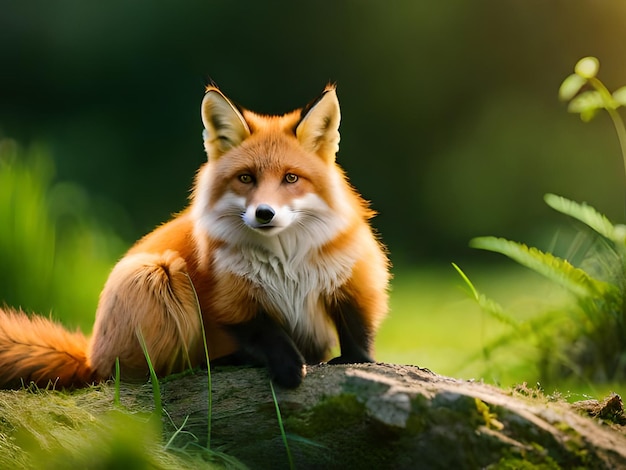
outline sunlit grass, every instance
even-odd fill
[[[98,222],[93,212],[93,202],[83,189],[71,183],[56,181],[53,160],[43,146],[35,146],[25,149],[10,139],[2,139],[0,143],[0,303],[60,319],[73,328],[79,326],[86,332],[91,329],[100,291],[115,260],[124,250],[124,243],[109,229]]]
[[[439,265],[404,271],[395,274],[391,296],[391,314],[382,327],[377,340],[378,358],[390,362],[409,363],[429,368],[435,372],[448,375],[456,375],[468,356],[480,350],[485,342],[506,332],[506,327],[485,315],[471,298],[462,281],[451,265]],[[546,288],[545,283],[538,276],[515,269],[505,270],[495,267],[490,272],[483,268],[468,269],[474,281],[496,299],[512,299],[522,313],[536,301],[531,294]],[[466,377],[480,373],[482,365],[463,371]],[[552,291],[551,296],[559,295]]]
[[[534,385],[539,381],[539,372],[533,358],[538,357],[536,340],[517,342],[505,337],[513,333],[511,328],[481,310],[462,280],[451,265],[439,264],[395,272],[391,297],[391,313],[381,328],[376,343],[378,361],[415,365],[427,368],[438,374],[464,379],[476,379],[506,387],[525,382]],[[501,266],[461,265],[478,289],[505,307],[508,313],[520,321],[527,320],[541,312],[555,311],[555,318],[571,305],[572,299],[564,290],[533,272],[518,266],[505,267]],[[626,384],[596,384],[577,381],[543,385],[549,393],[557,391],[576,400],[587,394],[599,398],[611,391],[626,393]],[[504,337],[505,346],[494,352],[485,351],[486,346],[500,337]],[[546,334],[559,334],[552,324]]]
[[[179,456],[166,450],[162,444],[159,428],[149,417],[149,409],[144,413],[127,413],[120,409],[112,409],[113,391],[111,387],[94,387],[69,393],[56,391],[34,390],[4,391],[0,393],[0,468],[23,469],[41,468],[50,469],[82,468],[87,469],[125,468],[140,469],[166,469],[217,468],[197,456],[189,455]]]

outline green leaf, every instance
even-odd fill
[[[533,247],[529,247],[523,244],[497,237],[479,237],[470,241],[470,246],[476,248],[500,253],[531,269],[566,288],[580,297],[599,297],[616,288],[612,285],[595,279],[582,270],[573,266],[567,261]]]
[[[580,113],[580,117],[583,122],[589,122],[597,115],[598,111],[598,109],[590,109],[583,111]]]
[[[569,104],[568,109],[569,113],[585,113],[590,111],[594,112],[605,107],[605,104],[601,94],[597,91],[593,90],[589,90],[582,93],[572,99]]]
[[[544,197],[545,202],[552,208],[557,211],[574,218],[585,224],[604,237],[615,242],[621,243],[622,241],[616,232],[615,227],[608,218],[599,212],[593,207],[585,203],[578,203],[557,195],[547,193]]]
[[[589,56],[591,57],[585,57],[579,60],[575,66],[575,73],[585,79],[593,78],[597,75],[599,68],[599,61],[597,58]]]
[[[618,106],[626,106],[626,86],[624,86],[614,91],[612,95],[613,99]]]
[[[576,95],[586,83],[588,81],[579,75],[575,74],[571,74],[564,80],[559,89],[559,99],[563,101],[568,101],[575,97]]]
[[[614,241],[619,244],[623,247],[626,246],[626,225],[622,224],[616,224],[614,227]]]

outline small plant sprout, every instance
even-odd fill
[[[597,76],[599,69],[599,60],[594,57],[586,57],[579,60],[575,66],[574,73],[568,76],[562,83],[559,89],[559,98],[563,101],[569,101],[568,111],[579,115],[584,122],[588,122],[595,117],[598,112],[603,109],[607,111],[614,125],[619,141],[624,164],[624,170],[626,175],[626,129],[622,118],[618,111],[620,107],[626,106],[626,86],[621,87],[611,93],[604,84]]]

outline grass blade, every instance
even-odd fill
[[[114,385],[115,383],[114,398],[114,404],[117,408],[121,406],[120,394],[121,382],[121,373],[120,366],[119,357],[116,357],[115,366],[115,378]]]
[[[175,431],[172,435],[168,441],[164,446],[165,449],[168,450],[173,447],[173,443],[178,436],[183,432],[183,429],[186,425],[189,419],[189,416],[187,415],[184,420],[182,424],[180,426],[176,426],[170,418],[170,421],[175,429]]]
[[[139,327],[136,333],[148,365],[152,387],[154,400],[155,411],[154,412],[160,427],[163,414],[163,409],[159,382],[148,352],[144,337]]]
[[[516,328],[519,326],[519,322],[510,315],[506,313],[503,307],[499,304],[478,291],[469,278],[456,263],[452,263],[452,265],[457,272],[462,278],[470,290],[472,296],[482,310],[497,320],[512,327]]]
[[[273,399],[275,406],[278,422],[282,438],[286,451],[288,459],[289,464],[289,468],[293,470],[295,468],[292,456],[285,431],[280,410],[272,381],[270,379],[270,387],[272,394]]]
[[[207,449],[211,449],[211,439],[212,417],[212,383],[210,361],[208,346],[201,309],[198,296],[190,276],[186,273],[188,279],[194,295],[197,307],[200,323],[207,368],[207,392],[208,396],[207,401]]]

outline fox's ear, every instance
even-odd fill
[[[237,146],[251,134],[248,125],[242,115],[232,103],[215,87],[208,87],[202,103],[202,107],[201,111],[204,128],[203,136],[205,149],[209,159],[214,159],[219,157],[230,149]]]
[[[323,94],[314,102],[302,111],[302,118],[296,128],[296,136],[303,147],[309,151],[316,153],[326,159],[334,160],[338,149],[340,137],[339,133],[340,115],[340,109],[339,104],[334,86],[327,86]]]

